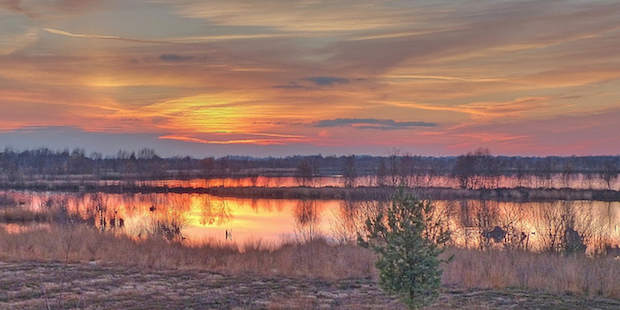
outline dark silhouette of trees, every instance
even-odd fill
[[[230,156],[219,158],[207,157],[200,159],[185,157],[162,158],[152,149],[145,148],[134,151],[121,150],[113,156],[92,153],[87,157],[85,149],[63,150],[56,151],[45,148],[21,151],[5,148],[0,154],[0,183],[21,184],[46,180],[123,180],[131,183],[138,180],[210,178],[251,178],[258,182],[258,177],[296,177],[300,184],[308,185],[315,181],[317,176],[343,175],[344,186],[354,186],[360,179],[374,180],[374,186],[404,186],[409,187],[432,186],[456,186],[467,189],[491,189],[502,187],[520,186],[542,188],[576,186],[575,180],[585,180],[588,186],[595,189],[619,190],[615,187],[620,171],[620,156],[551,157],[521,157],[493,156],[488,149],[479,149],[460,156],[438,157],[418,156],[402,154],[397,149],[387,156],[292,156],[281,158],[257,158]],[[508,184],[501,180],[512,180]]]
[[[476,171],[475,169],[476,165],[476,159],[473,154],[469,153],[468,154],[457,157],[456,163],[453,172],[453,176],[457,179],[459,184],[461,188],[473,188],[474,178]]]
[[[357,172],[355,162],[355,157],[356,156],[353,155],[345,157],[345,162],[343,170],[344,187],[354,187],[355,185],[355,180],[357,177]]]
[[[376,175],[376,185],[380,187],[386,185],[386,180],[388,176],[388,170],[384,158],[380,158],[379,161],[377,170]]]
[[[216,163],[214,158],[212,157],[208,157],[201,160],[200,159],[199,166],[202,173],[202,177],[207,178],[211,177],[214,175],[216,168]]]
[[[295,178],[300,186],[308,186],[311,184],[313,176],[314,176],[314,169],[309,159],[302,159],[300,163],[299,163],[295,172]]]
[[[400,185],[401,181],[400,179],[401,173],[400,175],[401,161],[400,150],[394,148],[391,155],[388,156],[388,169],[389,185],[394,187]]]
[[[611,160],[605,160],[603,168],[601,172],[600,171],[600,176],[609,190],[611,190],[612,184],[618,177],[620,170],[616,164]]]

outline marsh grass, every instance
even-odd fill
[[[12,195],[10,195],[6,193],[2,193],[1,195],[0,193],[0,208],[10,206],[15,206],[19,204],[20,202]]]
[[[159,235],[143,239],[133,239],[124,235],[98,231],[94,228],[79,223],[71,225],[55,225],[14,234],[0,228],[0,261],[26,261],[99,264],[109,266],[123,266],[150,269],[201,269],[225,274],[238,275],[251,274],[255,275],[333,279],[364,278],[378,279],[374,266],[375,256],[371,251],[352,244],[335,245],[320,237],[305,243],[290,241],[278,246],[263,243],[259,240],[240,245],[228,242],[209,241],[198,244],[185,244],[178,242],[171,242]],[[453,248],[448,248],[444,255],[455,255],[451,263],[442,265],[443,273],[442,281],[444,286],[466,289],[492,289],[515,288],[565,294],[608,297],[620,300],[620,261],[612,256],[589,257],[582,255],[565,255],[554,253],[540,253],[494,250],[482,251]]]
[[[0,223],[30,223],[34,222],[38,223],[47,222],[52,222],[54,219],[54,214],[52,211],[40,212],[36,212],[22,208],[18,207],[8,207],[6,208],[0,209]]]
[[[620,260],[612,256],[604,256],[590,257],[583,255],[567,255],[555,253],[538,253],[519,251],[512,251],[490,250],[482,252],[473,250],[450,248],[445,255],[454,255],[454,259],[450,264],[444,265],[444,272],[442,280],[444,285],[468,288],[487,288],[491,289],[514,288],[591,296],[602,296],[620,299]]]
[[[171,242],[157,235],[142,239],[135,239],[111,232],[101,232],[84,224],[76,224],[68,226],[52,226],[41,229],[35,229],[15,234],[0,230],[0,261],[47,261],[75,263],[84,262],[152,268],[199,268],[223,273],[298,276],[329,278],[367,277],[374,274],[374,257],[372,253],[354,245],[333,246],[321,237],[306,243],[289,242],[277,247],[263,244],[260,240],[240,246],[233,243],[212,241],[188,245],[178,242]]]

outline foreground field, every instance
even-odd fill
[[[398,309],[403,307],[396,299],[385,294],[377,288],[377,272],[373,265],[376,258],[374,253],[353,243],[333,244],[321,237],[301,243],[293,242],[277,246],[263,245],[260,241],[242,245],[213,242],[195,245],[169,241],[157,235],[138,240],[108,232],[102,232],[83,224],[66,225],[35,227],[20,231],[0,230],[0,309],[235,309]],[[620,309],[620,259],[614,255],[588,256],[501,250],[479,251],[448,247],[444,255],[454,255],[452,262],[443,265],[443,291],[440,298],[430,309]]]
[[[372,279],[346,279],[330,280],[307,278],[294,278],[278,276],[240,275],[226,275],[195,269],[170,269],[158,270],[147,268],[107,266],[88,264],[31,263],[0,263],[0,309],[7,309],[236,309],[406,309],[397,300],[383,293]],[[620,300],[509,289],[460,289],[445,287],[436,303],[427,309],[620,309]]]

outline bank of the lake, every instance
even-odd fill
[[[75,192],[102,193],[166,193],[209,194],[222,197],[278,199],[327,199],[366,200],[379,200],[390,199],[397,187],[386,186],[378,187],[315,187],[298,186],[290,187],[227,186],[205,187],[181,186],[157,186],[124,184],[102,185],[91,183],[82,184],[73,182],[33,182],[29,183],[8,183],[0,184],[0,190]],[[620,191],[614,190],[591,189],[555,188],[530,188],[526,187],[479,189],[468,189],[445,187],[413,187],[409,189],[423,199],[440,200],[469,199],[523,202],[534,202],[566,200],[620,201]]]

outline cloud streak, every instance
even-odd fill
[[[339,118],[335,119],[321,120],[315,123],[315,126],[320,128],[331,127],[352,127],[360,129],[396,130],[416,128],[417,127],[434,127],[438,125],[434,123],[415,121],[397,121],[390,119],[360,118]]]
[[[315,77],[309,77],[304,79],[312,82],[318,86],[332,86],[338,84],[349,84],[350,82],[348,79],[339,77],[325,76],[319,76]]]
[[[38,126],[70,126],[96,132],[156,133],[156,141],[205,150],[215,146],[241,152],[244,147],[269,145],[311,150],[319,146],[333,147],[336,153],[362,149],[381,154],[386,147],[416,145],[420,152],[450,154],[489,144],[496,155],[511,149],[510,142],[532,152],[535,148],[554,144],[554,135],[563,137],[560,120],[592,115],[618,106],[620,84],[620,3],[605,0],[560,2],[544,0],[520,1],[429,1],[384,0],[300,1],[268,0],[257,3],[243,0],[179,1],[50,0],[36,1],[0,0],[0,100],[0,130]],[[578,120],[585,132],[612,140],[611,125],[586,127],[587,119]],[[591,146],[591,153],[609,152],[610,147],[587,142],[586,136],[573,133],[583,152]],[[569,152],[565,144],[556,151]]]
[[[152,40],[147,40],[127,38],[111,35],[106,35],[84,34],[78,34],[51,28],[43,28],[43,30],[53,34],[71,37],[80,38],[100,39],[107,40],[117,40],[121,41],[137,43],[160,44],[182,44],[180,43],[172,42],[168,41]]]

